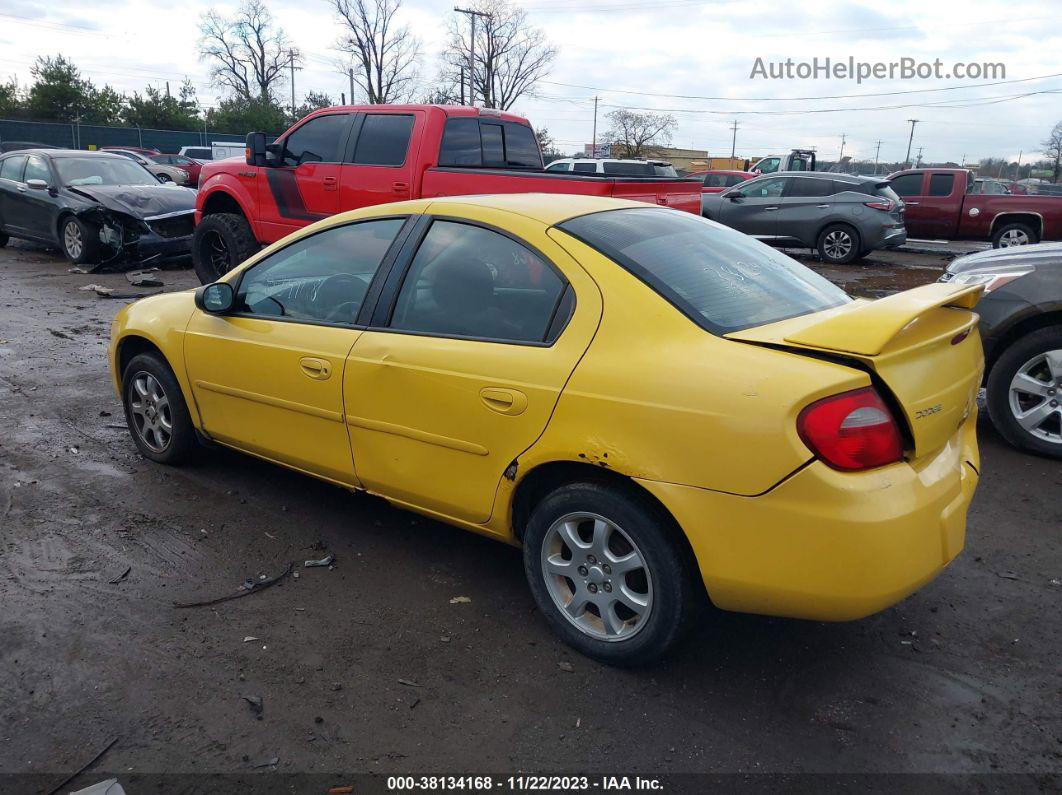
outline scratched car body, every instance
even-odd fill
[[[409,201],[336,215],[279,241],[199,291],[153,296],[125,307],[115,319],[109,356],[133,439],[147,458],[175,464],[193,454],[201,437],[522,547],[530,589],[552,628],[585,654],[616,664],[645,663],[674,644],[706,601],[728,610],[828,620],[852,620],[886,608],[936,576],[963,547],[966,511],[979,476],[974,413],[983,364],[974,305],[980,286],[929,285],[873,302],[853,299],[797,262],[747,236],[691,214],[607,198],[526,194]]]

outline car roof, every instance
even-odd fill
[[[856,175],[828,172],[806,171],[782,171],[759,175],[762,177],[803,177],[821,179],[827,179],[854,184],[858,184],[870,182],[886,182],[886,178],[882,176]]]
[[[26,149],[3,154],[8,155],[16,155],[36,154],[51,158],[86,157],[117,159],[127,159],[112,152],[98,151],[63,149]]]

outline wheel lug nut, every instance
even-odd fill
[[[611,592],[612,591],[612,587],[610,582],[605,582],[603,585],[603,589],[607,592]]]
[[[595,556],[593,555],[588,555],[587,558],[587,562],[591,565],[596,563],[597,561]]]
[[[611,574],[611,569],[610,565],[606,564],[605,563],[602,567],[603,572],[606,574]]]
[[[588,570],[586,566],[579,566],[578,569],[578,573],[582,576],[587,576],[588,572]]]
[[[592,593],[597,593],[598,589],[597,585],[593,583],[590,583],[588,587],[589,592]]]

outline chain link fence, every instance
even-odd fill
[[[194,131],[163,130],[132,127],[119,127],[0,119],[0,144],[6,141],[28,142],[75,149],[96,149],[106,146],[129,146],[153,148],[163,152],[174,153],[184,146],[208,146],[213,142],[244,142],[245,135],[215,132],[205,129]]]

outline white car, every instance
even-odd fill
[[[664,161],[650,160],[599,158],[565,158],[550,162],[545,170],[549,172],[580,173],[590,173],[613,176],[678,177],[677,172],[671,163]]]
[[[245,143],[241,142],[225,141],[221,142],[212,142],[210,146],[185,146],[180,148],[179,154],[203,162],[207,162],[224,159],[236,156],[243,156],[245,152]]]

